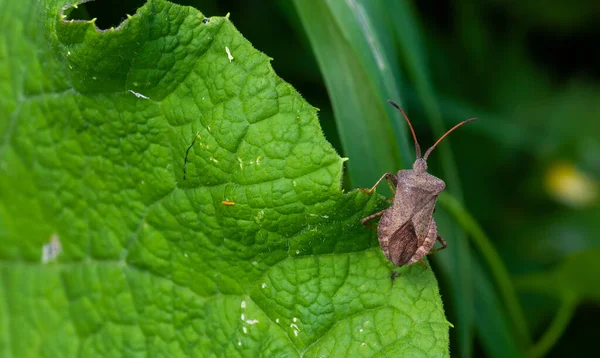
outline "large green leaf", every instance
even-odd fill
[[[174,5],[162,0],[151,0],[117,28],[99,32],[92,21],[70,21],[70,7],[56,1],[0,1],[0,249],[0,355],[4,357],[53,356],[261,356],[346,356],[448,356],[448,329],[433,273],[418,266],[396,269],[400,276],[390,280],[393,268],[380,252],[374,232],[361,226],[359,219],[385,206],[385,201],[356,191],[346,194],[340,190],[343,160],[322,137],[315,110],[273,72],[268,57],[253,49],[226,17],[207,18],[193,8]]]

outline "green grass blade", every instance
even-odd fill
[[[331,1],[327,2],[332,14],[344,36],[348,40],[371,80],[374,84],[374,89],[381,99],[380,103],[384,106],[393,129],[397,144],[400,149],[404,167],[410,167],[415,159],[412,151],[413,143],[406,129],[406,125],[399,115],[396,109],[384,102],[383,99],[391,99],[400,104],[404,102],[399,86],[405,81],[396,62],[397,55],[394,43],[394,37],[386,22],[378,20],[387,17],[387,8],[380,2],[376,2],[360,0],[348,0],[344,2],[338,1]],[[376,143],[378,138],[373,138],[373,139]]]
[[[528,353],[528,357],[533,358],[544,357],[562,336],[573,316],[575,312],[577,304],[576,300],[572,298],[565,298],[561,303],[559,308],[545,333],[542,336],[536,344],[532,346]]]
[[[359,6],[355,2],[339,3],[294,1],[297,11],[316,56],[328,89],[345,155],[351,159],[348,165],[352,185],[371,186],[383,172],[398,170],[402,162],[407,163],[412,160],[412,152],[406,138],[406,130],[403,123],[395,119],[390,121],[391,115],[397,115],[384,100],[388,98],[400,99],[396,78],[388,59],[390,55],[385,52],[389,46],[384,46],[385,40],[379,40],[378,33],[372,22],[368,22],[368,15],[348,4]],[[363,25],[356,19],[362,15]],[[365,26],[368,30],[365,34]]]
[[[489,275],[484,268],[480,260],[475,255],[472,263],[473,273],[475,298],[474,307],[475,316],[474,323],[480,342],[489,357],[494,358],[498,358],[511,357],[515,358],[524,356],[524,352],[515,336],[510,316],[508,315],[501,299]]]

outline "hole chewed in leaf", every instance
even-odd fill
[[[79,3],[67,6],[63,11],[64,21],[94,21],[98,29],[104,30],[112,28],[118,28],[131,16],[136,13],[137,9],[143,5],[146,1],[142,0],[125,1],[109,0],[93,1],[95,0],[85,0]]]

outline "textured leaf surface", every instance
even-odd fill
[[[401,274],[392,282],[392,268],[380,251],[373,231],[360,226],[360,219],[386,204],[356,191],[346,194],[339,190],[343,161],[322,136],[315,110],[292,87],[275,75],[266,56],[252,48],[226,17],[205,18],[199,11],[160,0],[151,0],[117,28],[99,32],[92,22],[70,20],[64,3],[0,0],[0,322],[0,357],[139,356],[369,356],[380,354],[395,356],[448,356],[448,329],[433,273],[418,266],[396,270]]]

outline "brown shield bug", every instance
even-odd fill
[[[384,174],[371,189],[360,189],[369,194],[372,193],[380,182],[385,179],[394,194],[392,206],[387,209],[368,216],[360,221],[364,225],[374,219],[381,217],[377,229],[380,246],[388,260],[397,266],[411,265],[417,262],[425,265],[421,260],[425,255],[439,251],[447,247],[445,240],[438,233],[436,224],[432,216],[439,193],[445,189],[445,181],[427,173],[427,158],[436,146],[452,131],[466,123],[478,120],[474,118],[466,120],[456,125],[439,138],[435,144],[425,152],[425,154],[421,159],[421,150],[411,123],[402,109],[394,101],[388,100],[389,103],[399,110],[408,124],[415,143],[416,157],[412,170],[399,170],[396,175],[388,172]],[[442,247],[432,250],[436,240],[440,241]]]

